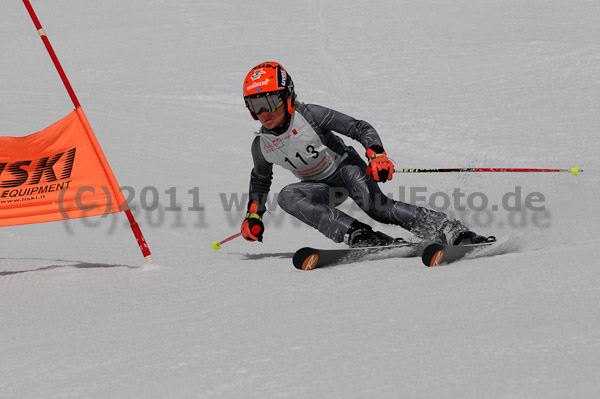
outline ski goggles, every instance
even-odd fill
[[[283,100],[281,96],[280,92],[268,92],[268,93],[245,97],[245,102],[248,109],[254,114],[258,114],[264,110],[268,112],[273,112],[279,108],[283,104]]]

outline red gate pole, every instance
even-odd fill
[[[45,32],[40,23],[29,1],[30,0],[23,0],[25,5],[34,24],[54,64],[73,103],[76,109],[80,107],[79,102],[72,88],[60,63],[47,37]]]
[[[40,23],[29,1],[30,0],[23,0],[25,6],[52,60],[63,83],[76,109],[81,109],[80,104],[70,83],[47,37],[45,32]],[[135,220],[128,206],[124,210],[129,221],[135,237],[144,257],[147,262],[152,262],[152,256],[139,226]],[[117,192],[121,192],[118,186],[113,188]],[[92,140],[94,145],[97,140]]]

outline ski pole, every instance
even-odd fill
[[[239,232],[231,236],[220,241],[219,240],[215,240],[212,244],[212,248],[215,250],[219,250],[221,249],[221,245],[238,237],[243,233]]]
[[[417,169],[400,169],[395,171],[395,173],[429,173],[452,172],[569,172],[576,176],[584,170],[576,166],[569,169],[545,169],[523,168],[439,168]]]

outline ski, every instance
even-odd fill
[[[309,247],[302,248],[296,251],[293,257],[293,265],[300,270],[312,270],[318,268],[340,264],[356,262],[368,258],[372,256],[377,258],[384,257],[411,257],[418,256],[423,246],[421,243],[400,242],[400,243],[384,246],[361,247],[336,249],[321,249]]]
[[[460,259],[472,252],[479,249],[493,245],[496,242],[486,242],[486,243],[458,245],[429,244],[424,250],[421,257],[424,264],[430,267],[442,265],[451,263]]]

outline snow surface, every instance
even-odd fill
[[[146,266],[123,215],[0,229],[0,398],[600,398],[600,271],[596,262],[600,239],[599,191],[600,107],[600,6],[596,0],[456,1],[433,0],[254,2],[32,0],[34,6],[121,185],[128,186],[137,219],[157,262]],[[500,236],[512,251],[498,256],[466,260],[448,267],[425,268],[417,258],[377,260],[302,273],[291,266],[291,254],[300,246],[338,247],[310,228],[298,224],[278,209],[264,217],[267,228],[263,245],[234,239],[215,252],[210,243],[238,232],[243,210],[229,202],[247,190],[251,161],[249,147],[258,123],[251,119],[241,100],[241,81],[252,66],[267,59],[280,61],[294,78],[301,101],[322,104],[371,122],[382,135],[387,151],[400,168],[479,167],[585,168],[583,174],[400,174],[382,187],[398,199],[402,188],[426,188],[428,196],[460,188],[464,194],[484,193],[490,201],[485,211],[455,213],[480,232]],[[69,113],[73,107],[21,1],[3,1],[0,6],[0,136],[23,136],[40,130]],[[541,192],[546,211],[490,209],[518,187],[524,196]],[[295,180],[290,173],[277,168],[273,193]],[[410,234],[388,226],[376,227],[410,239]],[[345,204],[356,217],[369,220]]]

